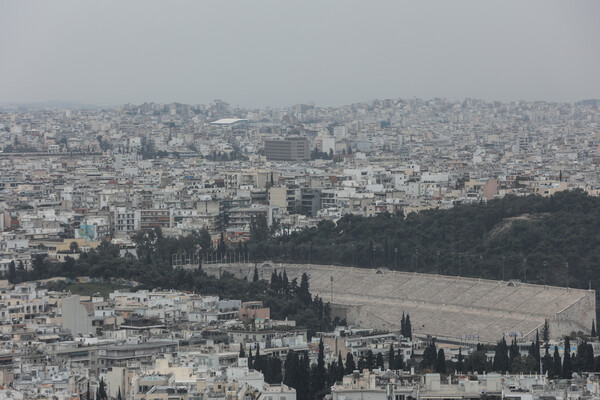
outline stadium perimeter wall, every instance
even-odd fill
[[[289,280],[295,279],[299,280],[305,271],[309,277],[311,293],[332,304],[333,315],[346,319],[349,324],[392,330],[398,330],[402,312],[410,313],[414,334],[422,336],[429,335],[450,337],[457,341],[494,342],[505,336],[515,335],[520,342],[534,339],[536,330],[542,328],[544,321],[548,321],[552,339],[580,331],[588,333],[596,313],[596,291],[509,282],[384,270],[332,266],[266,263],[254,264],[216,264],[202,266],[207,273],[217,276],[226,271],[237,277],[251,280],[256,265],[260,279],[270,280],[273,270],[287,273]],[[330,276],[335,276],[334,281],[330,282]],[[496,296],[500,301],[494,303]]]

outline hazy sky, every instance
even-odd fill
[[[482,98],[488,100],[532,100],[571,101],[600,97],[600,1],[482,1],[316,1],[227,1],[162,1],[12,1],[0,0],[0,102],[22,102],[66,100],[97,104],[160,102],[206,103],[217,98],[239,106],[284,106],[313,100],[317,105],[340,105],[379,98],[416,97]]]

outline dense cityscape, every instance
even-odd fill
[[[336,108],[302,104],[280,109],[238,109],[219,99],[207,105],[143,103],[104,108],[53,104],[4,104],[0,112],[0,245],[1,301],[0,397],[16,399],[143,399],[376,400],[509,398],[522,400],[600,398],[600,346],[595,325],[598,276],[590,269],[598,260],[595,231],[600,208],[600,101],[590,100],[576,103],[514,102],[412,98],[374,101]],[[539,224],[580,229],[572,245]]]

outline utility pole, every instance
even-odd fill
[[[566,287],[568,290],[569,286],[569,266],[568,262],[565,262],[566,278]]]
[[[415,266],[415,272],[418,272],[419,268],[419,250],[417,247],[415,250],[416,259]]]
[[[332,241],[331,246],[331,265],[334,265],[334,244]]]
[[[334,280],[333,276],[330,276],[330,294],[331,298],[330,299],[331,303],[333,303],[333,280]]]
[[[546,274],[547,266],[547,261],[545,261],[543,262],[544,272],[543,270],[544,283],[545,287],[547,284]]]

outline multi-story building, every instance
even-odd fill
[[[265,155],[268,160],[293,161],[304,161],[310,159],[310,141],[306,138],[298,136],[291,136],[284,139],[269,139],[264,141],[265,149]]]

